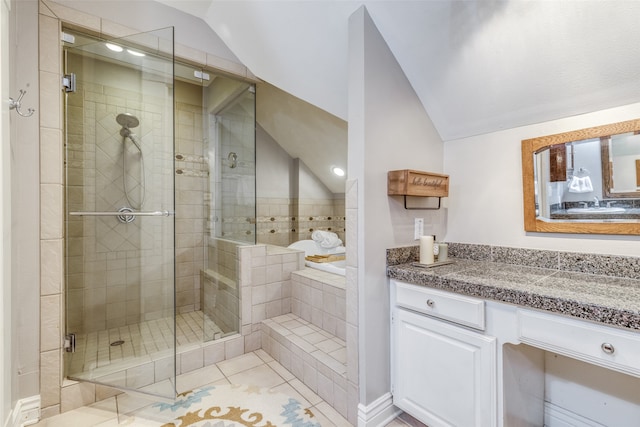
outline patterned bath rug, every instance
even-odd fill
[[[136,413],[125,425],[154,425],[165,427],[321,427],[310,408],[304,407],[298,400],[279,392],[250,385],[219,385],[205,387],[180,394],[173,403],[158,402]]]

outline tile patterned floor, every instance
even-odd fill
[[[182,392],[212,384],[239,384],[248,383],[274,390],[298,399],[303,405],[309,406],[323,427],[347,427],[352,425],[339,414],[335,410],[261,349],[253,352],[178,376],[177,381],[178,391]],[[156,401],[151,397],[138,394],[123,393],[117,396],[49,418],[40,421],[34,426],[43,427],[90,427],[94,426],[107,427],[122,425],[127,425],[131,415],[136,414]]]

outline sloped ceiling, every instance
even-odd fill
[[[291,1],[161,0],[161,2],[203,19],[256,76],[338,117],[347,120],[348,18],[355,10],[364,4],[412,85],[444,141],[560,118],[640,101],[640,1],[451,1],[383,1]]]
[[[295,97],[268,83],[259,83],[257,87],[256,106],[256,120],[265,130],[293,158],[300,158],[305,164],[324,184],[331,192],[338,194],[345,192],[345,178],[337,176],[331,172],[331,166],[337,166],[346,171],[347,165],[347,122]]]

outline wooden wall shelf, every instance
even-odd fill
[[[441,174],[406,169],[404,170],[388,171],[388,196],[403,196],[405,203],[405,209],[439,209],[441,204],[441,197],[448,197],[449,183],[449,176]],[[406,200],[407,196],[416,197],[438,197],[438,207],[434,208],[429,208],[421,207],[415,208],[407,207]]]

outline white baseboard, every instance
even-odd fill
[[[22,427],[34,424],[38,422],[40,418],[40,409],[41,400],[39,395],[38,395],[18,400],[10,415],[7,423],[7,427]]]
[[[580,415],[557,406],[548,402],[544,402],[544,423],[545,427],[605,427],[604,425],[586,418]]]
[[[384,426],[399,415],[402,411],[394,406],[391,393],[386,393],[367,406],[360,404],[358,406],[358,427],[377,427]]]

